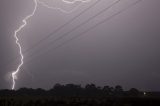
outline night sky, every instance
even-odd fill
[[[84,13],[75,20],[50,37],[34,47],[36,43],[43,39],[58,28],[63,25],[84,10],[97,1],[98,0],[93,0],[89,3],[82,3],[78,2],[74,5],[70,6],[65,4],[56,2],[48,2],[51,0],[40,0],[51,6],[64,9],[68,11],[74,9],[76,10],[71,13],[67,14],[57,10],[51,10],[39,5],[37,10],[34,16],[28,20],[28,24],[18,35],[24,53],[24,64],[20,72],[16,81],[16,89],[23,87],[42,88],[49,89],[56,83],[66,84],[67,83],[82,84],[93,83],[100,86],[108,85],[112,86],[121,85],[126,89],[134,87],[143,90],[160,91],[160,17],[160,0],[144,0],[136,5],[128,9],[124,12],[107,21],[77,38],[66,43],[62,46],[58,46],[93,26],[97,23],[125,8],[137,0],[123,0],[119,3],[84,25],[70,33],[61,39],[53,43],[54,40],[63,35],[96,14],[103,9],[112,4],[116,0],[102,0],[93,7]],[[17,45],[15,43],[14,32],[22,23],[23,18],[30,14],[34,8],[34,4],[33,0],[0,0],[0,89],[11,88],[11,79],[10,75],[17,67],[20,58]],[[75,9],[76,7],[78,4],[79,8]]]

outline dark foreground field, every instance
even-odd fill
[[[47,90],[40,89],[22,88],[18,90],[14,91],[15,90],[0,90],[0,106],[160,106],[160,93],[158,92],[143,92],[133,88],[125,92],[121,86],[112,87],[106,86],[102,87],[98,87],[93,84],[88,84],[83,88],[79,85],[70,84],[64,85],[56,84],[52,89],[45,91]]]
[[[0,106],[160,106],[160,99],[158,98],[140,97],[142,98],[134,97],[115,97],[97,98],[92,98],[74,97],[30,97],[25,96],[23,97],[5,97],[0,99]]]

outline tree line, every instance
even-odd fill
[[[97,97],[120,96],[144,96],[144,92],[142,92],[135,88],[131,88],[130,90],[126,91],[124,91],[123,87],[119,85],[115,86],[116,87],[106,86],[102,86],[104,87],[97,86],[94,84],[86,84],[83,88],[81,85],[75,84],[66,84],[64,85],[57,83],[50,90],[46,90],[39,88],[35,89],[29,88],[21,88],[17,90],[10,90],[4,89],[6,90],[0,90],[0,96],[8,96],[25,95],[31,95],[46,96],[59,96],[76,97]]]
[[[122,86],[118,85],[114,87],[108,86],[99,87],[94,84],[86,84],[83,88],[81,85],[73,84],[67,84],[63,85],[58,83],[51,88],[52,89],[46,90],[40,88],[36,89],[28,88],[21,88],[17,90],[7,90],[9,89],[0,90],[0,106],[160,106],[160,93],[156,92],[147,92],[145,93],[135,88],[131,88],[130,90],[124,90]],[[155,95],[150,95],[153,94]]]

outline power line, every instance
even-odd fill
[[[91,30],[104,23],[104,22],[107,22],[110,21],[113,18],[127,10],[131,7],[135,6],[137,4],[143,0],[138,0],[135,2],[129,5],[130,5],[120,11],[112,15],[110,17],[108,17],[95,25],[89,28],[90,28],[79,34],[77,36],[75,36],[68,40],[64,42],[61,45],[59,45],[58,46],[45,52],[45,53],[43,53],[44,54],[48,53],[50,50],[57,49],[70,42],[70,41],[75,40],[77,38],[92,30]],[[41,55],[42,55],[42,54]],[[30,62],[31,63],[31,62]],[[26,63],[25,64],[26,64]]]
[[[96,17],[97,17],[111,8],[115,5],[119,3],[121,0],[117,0],[109,6],[105,8],[96,14],[85,21],[72,29],[61,36],[60,36],[52,41],[52,43],[51,41],[48,45],[52,45],[58,41],[59,40],[65,37],[71,33],[72,32],[84,25],[88,23],[93,19]],[[37,51],[36,52],[40,53],[42,50],[42,48]],[[35,55],[34,54],[30,55],[29,59],[30,58]],[[47,47],[48,47],[49,46],[47,46]],[[43,49],[44,49],[44,48],[43,47]]]

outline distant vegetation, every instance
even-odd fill
[[[109,86],[99,87],[94,84],[88,84],[84,87],[81,87],[81,85],[69,84],[63,85],[59,84],[55,84],[53,88],[49,90],[44,90],[40,88],[36,89],[28,88],[22,88],[18,90],[0,90],[0,106],[160,106],[160,93],[156,92],[145,92],[145,93],[135,88],[131,88],[130,90],[126,91],[124,91],[122,87],[119,85],[112,87]]]

